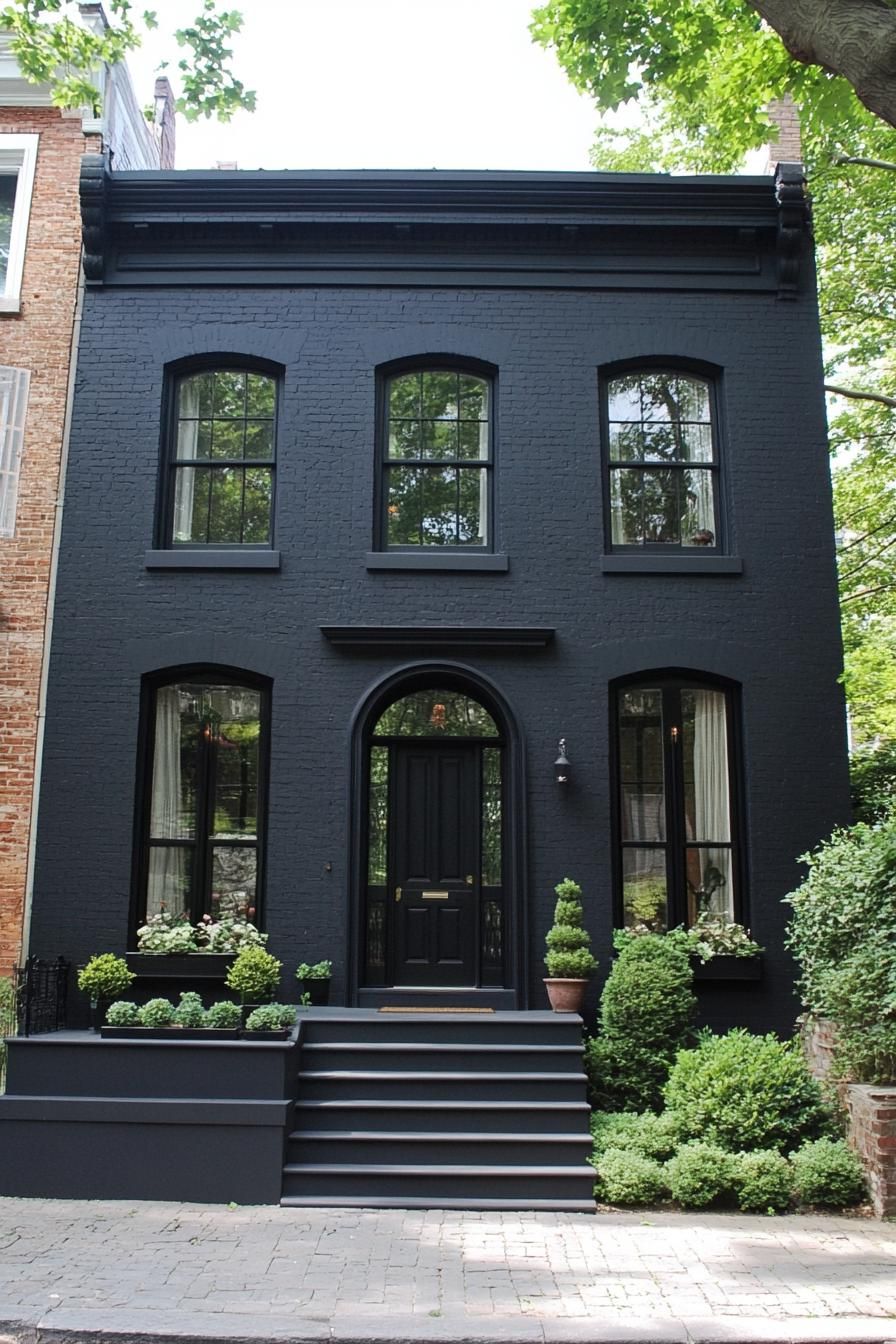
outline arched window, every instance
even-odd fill
[[[743,917],[735,800],[733,691],[695,678],[664,675],[640,678],[617,687],[615,699],[616,731],[618,869],[623,922],[626,926],[645,925],[654,931],[692,923],[700,914],[711,913],[733,920]]]
[[[381,549],[416,550],[422,548],[493,549],[492,502],[493,429],[493,379],[480,365],[453,365],[435,361],[386,374],[381,385],[382,412],[379,456],[381,475],[378,540]]]
[[[171,382],[163,545],[170,547],[270,547],[272,543],[277,380],[270,372],[229,363],[196,369],[176,375]]]
[[[698,551],[719,551],[721,530],[718,440],[713,384],[705,378],[675,368],[641,368],[608,378],[604,381],[609,545],[613,551],[631,549],[663,551],[673,547]]]
[[[139,920],[161,911],[186,915],[193,923],[205,913],[254,917],[258,907],[262,853],[269,693],[261,684],[244,684],[221,673],[189,674],[154,686],[151,692]]]

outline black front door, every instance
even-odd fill
[[[394,958],[393,983],[398,986],[471,986],[477,983],[476,956],[479,920],[479,777],[480,747],[470,744],[439,744],[420,740],[399,745],[395,750],[393,784],[393,835],[391,877]]]

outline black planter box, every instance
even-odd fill
[[[125,958],[129,969],[140,978],[147,977],[155,979],[224,979],[235,957],[235,953],[182,953],[176,954],[127,952]]]
[[[730,955],[718,955],[705,962],[692,958],[692,965],[695,982],[737,983],[761,981],[763,972],[762,955],[757,954],[749,957],[741,957]]]
[[[290,1028],[283,1028],[281,1029],[258,1030],[254,1031],[243,1030],[242,1035],[242,1040],[250,1042],[254,1040],[259,1041],[282,1041],[287,1039],[290,1032]]]
[[[311,978],[298,981],[300,999],[306,993],[309,997],[309,1006],[326,1006],[329,1000],[330,978]]]
[[[101,1037],[105,1039],[158,1040],[188,1040],[192,1041],[235,1040],[239,1038],[239,1029],[189,1028],[172,1027],[164,1028],[157,1028],[134,1026],[119,1026],[103,1025],[100,1030]]]

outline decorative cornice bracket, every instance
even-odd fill
[[[775,175],[775,196],[778,208],[777,252],[778,299],[792,300],[797,297],[800,275],[800,260],[803,248],[810,235],[811,227],[811,210],[803,165],[798,163],[778,163]]]
[[[82,230],[83,264],[85,277],[88,282],[98,282],[103,279],[107,234],[107,168],[105,156],[100,154],[87,154],[82,157],[79,189],[81,210]]]

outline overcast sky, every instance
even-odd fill
[[[178,123],[178,168],[205,168],[234,159],[240,168],[392,168],[588,170],[588,152],[598,118],[591,102],[571,89],[554,56],[533,44],[527,30],[535,0],[227,0],[245,15],[244,29],[235,42],[235,73],[259,95],[255,115],[239,114],[230,125]],[[152,35],[151,44],[129,60],[141,105],[150,100],[154,65],[163,53],[172,56],[170,76],[176,83],[177,48],[163,33],[193,17],[200,0],[155,0],[163,34]]]

